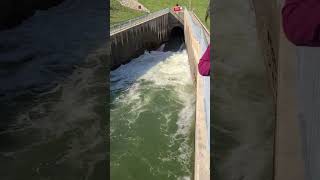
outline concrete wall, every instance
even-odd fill
[[[193,17],[189,13],[185,11],[184,23],[185,39],[189,60],[189,62],[193,78],[195,82],[196,88],[196,112],[195,135],[195,152],[194,175],[194,180],[210,180],[210,131],[209,133],[210,116],[208,116],[208,105],[210,107],[210,94],[204,92],[210,91],[210,78],[201,76],[198,71],[197,68],[198,63],[207,45],[202,43],[202,41],[205,37],[201,33],[202,28],[196,19],[190,18]]]
[[[284,0],[262,1],[254,0],[253,2],[256,14],[256,20],[259,38],[262,51],[265,58],[265,63],[270,80],[274,95],[276,112],[275,127],[274,160],[274,180],[305,180],[302,152],[303,146],[301,132],[301,125],[298,118],[300,102],[297,95],[298,57],[297,47],[288,41],[283,31],[281,19],[281,8]]]
[[[302,150],[298,119],[297,94],[297,57],[295,51],[295,47],[288,41],[283,32],[282,26],[279,26],[279,52],[278,67],[277,108],[276,124],[275,143],[275,160],[274,164],[275,174],[275,180],[304,180],[303,171]]]
[[[279,61],[278,90],[277,113],[276,147],[275,162],[275,180],[304,180],[304,164],[302,155],[303,143],[301,128],[302,123],[299,118],[299,112],[302,105],[298,98],[298,83],[297,79],[298,75],[298,66],[297,47],[288,41],[283,32],[282,26],[280,28],[280,38]],[[309,94],[311,94],[315,91],[309,90]],[[306,87],[305,92],[309,89]],[[285,171],[289,172],[293,173],[285,173]]]
[[[319,142],[320,136],[320,110],[319,112],[320,106],[320,92],[319,79],[320,74],[319,71],[320,61],[319,63],[320,55],[320,47],[296,47],[297,63],[297,69],[296,67],[297,75],[297,107],[298,121],[301,143],[302,154],[303,153],[302,157],[304,161],[304,168],[299,172],[304,172],[306,180],[316,180],[320,179],[320,146]]]
[[[178,26],[182,27],[182,24],[169,13],[168,13],[161,16],[135,26],[124,30],[115,34],[111,35],[110,39],[111,47],[111,68],[112,70],[118,67],[122,64],[124,64],[128,62],[132,59],[144,53],[145,50],[152,50],[159,47],[163,43],[168,40],[171,31],[174,27]],[[130,24],[127,25],[130,26]]]
[[[183,23],[183,22],[178,21],[177,18],[183,18],[183,14],[182,17],[178,16],[174,16],[171,12],[168,17],[169,22],[168,26],[168,30],[169,32],[175,27],[181,27],[182,29],[184,28]]]

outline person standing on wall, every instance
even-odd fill
[[[173,9],[174,12],[177,13],[181,12],[182,8],[182,7],[178,5],[180,4],[176,4],[176,5]]]
[[[298,97],[298,118],[301,132],[303,155],[305,166],[305,180],[320,180],[320,58],[303,58],[298,57],[298,66],[297,71],[298,77],[297,81],[298,89],[297,93]],[[282,10],[282,22],[284,32],[288,40],[297,46],[320,47],[320,1],[316,0],[286,0]],[[320,48],[319,50],[319,57],[320,57]]]

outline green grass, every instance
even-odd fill
[[[191,6],[193,10],[197,16],[203,23],[208,29],[210,32],[210,15],[207,20],[208,21],[205,21],[205,17],[207,8],[209,5],[209,0],[192,0]]]
[[[180,4],[179,5],[187,7],[189,10],[193,9],[195,13],[198,17],[209,30],[210,30],[210,21],[209,17],[206,23],[205,20],[205,16],[207,8],[209,4],[209,0],[178,0],[174,1],[170,0],[137,0],[142,4],[152,12],[153,12],[166,8],[175,6],[176,3]],[[137,17],[143,15],[143,13],[138,11],[134,10],[121,6],[121,4],[116,0],[111,0],[110,5],[110,21],[111,25]],[[191,4],[191,9],[190,7]]]
[[[178,0],[174,1],[170,0],[137,0],[141,3],[152,12],[160,10],[166,8],[175,6],[176,2],[177,3],[181,6],[188,6],[188,1],[190,0]]]
[[[142,12],[131,9],[123,6],[116,0],[111,0],[110,5],[110,25],[113,25],[121,22],[126,21],[133,18],[140,16],[144,15],[143,14]]]
[[[209,4],[209,0],[178,0],[174,1],[170,0],[137,0],[141,3],[152,12],[160,10],[166,8],[175,6],[176,2],[177,3],[181,6],[185,6],[186,7],[190,10],[190,9],[193,9],[195,13],[198,17],[209,30],[210,28],[210,21],[209,17],[206,23],[205,20],[205,16],[207,8]],[[191,4],[191,8],[190,7]]]

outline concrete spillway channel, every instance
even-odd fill
[[[209,43],[209,33],[194,14],[185,9],[183,13],[175,14],[168,8],[111,27],[111,90],[111,123],[110,128],[111,148],[111,178],[115,180],[120,179],[170,179],[174,180],[185,179],[205,180],[210,178],[210,145],[210,133],[209,129],[210,121],[210,78],[200,76],[197,70],[197,63]]]

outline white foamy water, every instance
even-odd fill
[[[179,85],[192,85],[192,80],[188,62],[188,56],[186,50],[177,52],[173,52],[151,51],[150,53],[146,51],[143,55],[133,60],[129,63],[121,66],[115,70],[111,72],[111,82],[117,82],[112,84],[111,91],[116,91],[122,89],[126,87],[130,84],[136,81],[141,80],[148,80],[153,82],[157,85],[161,86],[170,85],[179,87]]]
[[[118,98],[127,102],[134,101],[139,101],[139,92],[138,92],[140,84],[135,82],[142,80],[152,81],[155,86],[163,87],[168,86],[173,86],[179,99],[183,101],[184,107],[179,114],[179,120],[177,123],[181,128],[177,129],[179,134],[185,134],[186,132],[182,130],[187,128],[182,128],[182,126],[188,125],[187,120],[191,118],[191,113],[194,108],[192,103],[195,101],[195,96],[192,96],[191,87],[193,85],[188,60],[188,56],[186,50],[174,52],[151,51],[150,53],[146,51],[143,55],[133,60],[129,63],[121,66],[115,70],[111,72],[111,83],[110,89],[113,91],[126,90],[127,92],[126,98],[120,97]],[[133,107],[133,111],[141,107],[138,103],[138,107]],[[164,49],[163,45],[158,49]],[[145,98],[145,103],[149,102]]]
[[[112,148],[112,141],[119,141],[119,136],[125,136],[126,131],[132,132],[144,120],[151,121],[160,125],[160,139],[154,139],[154,142],[163,141],[163,138],[167,138],[165,145],[169,147],[163,153],[160,149],[158,154],[155,155],[161,164],[156,164],[146,156],[144,161],[147,162],[151,174],[158,177],[157,174],[163,173],[165,164],[175,162],[179,164],[177,168],[184,172],[189,172],[183,175],[177,175],[175,170],[168,169],[167,173],[168,177],[176,177],[172,179],[190,179],[191,172],[190,165],[193,148],[189,140],[193,119],[195,112],[195,98],[193,84],[186,50],[175,52],[147,51],[139,57],[111,72],[111,91],[112,95],[111,120],[111,153],[123,158],[131,155],[119,153]],[[144,138],[139,136],[140,132],[134,132],[125,138],[128,144],[132,143],[135,148],[139,149]],[[121,168],[120,158],[115,157],[114,164],[117,168]],[[121,128],[129,128],[121,131],[118,126],[120,122],[127,125]],[[158,50],[162,50],[165,46],[161,46]],[[172,129],[173,123],[176,128]],[[168,108],[171,104],[173,108]],[[123,132],[120,135],[119,131]]]

